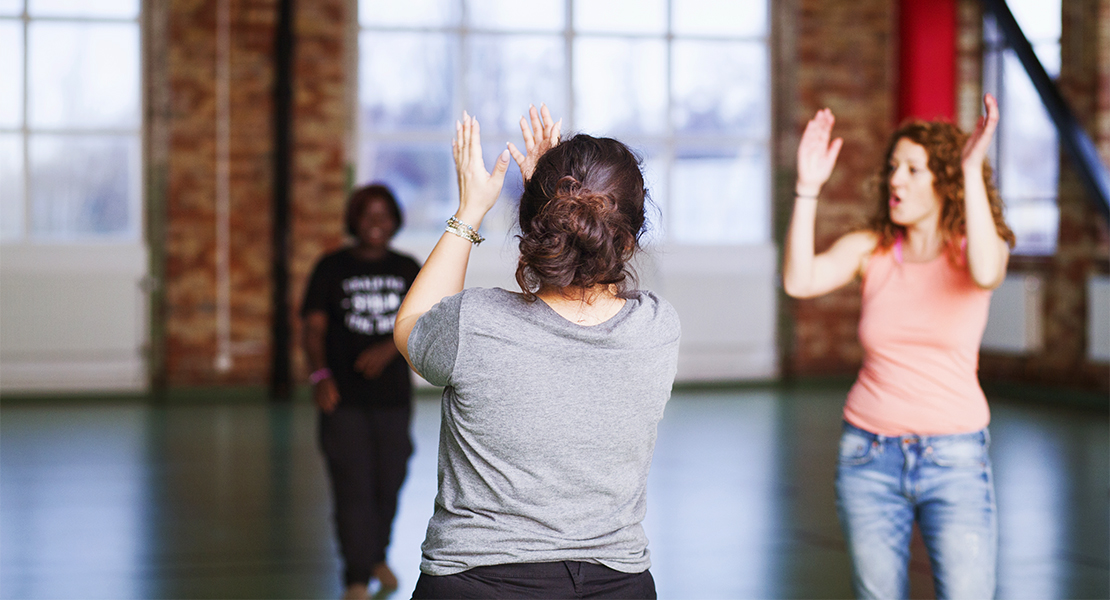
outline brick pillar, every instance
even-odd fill
[[[165,382],[172,386],[215,384],[265,385],[269,376],[271,346],[272,113],[274,41],[278,7],[276,0],[226,0],[229,11],[229,210],[230,370],[217,369],[218,338],[217,215],[217,0],[183,2],[152,0],[148,10],[164,14],[166,34],[164,58],[150,54],[149,72],[164,80],[170,101],[164,121],[165,140],[151,142],[164,148],[164,206],[156,207],[164,217],[164,245],[164,315],[162,320]],[[346,140],[350,130],[347,74],[350,18],[345,0],[315,0],[297,3],[294,96],[294,153],[291,284],[292,306],[297,307],[308,265],[323,246],[334,245],[341,236],[340,217],[346,161]]]
[[[356,15],[349,13],[356,3],[346,0],[298,0],[297,49],[295,68],[295,140],[292,182],[290,282],[290,304],[293,322],[293,381],[304,380],[304,359],[300,347],[300,321],[297,315],[311,268],[324,252],[338,248],[344,242],[346,234],[343,218],[347,191],[347,176],[353,157],[348,156],[349,141],[353,139],[355,123],[353,104],[358,81],[350,81],[357,47]]]
[[[779,16],[794,27],[780,37],[784,64],[795,61],[796,90],[783,110],[789,110],[776,137],[784,141],[778,150],[782,167],[778,176],[777,213],[788,214],[793,202],[793,179],[796,143],[806,121],[820,108],[830,107],[837,118],[834,134],[846,139],[835,172],[823,190],[817,218],[816,251],[823,251],[838,237],[863,225],[878,201],[865,185],[881,166],[883,149],[896,120],[897,3],[890,0],[861,0],[857,2],[829,2],[817,0],[798,0],[779,11],[794,11]],[[785,375],[852,374],[858,369],[862,355],[856,332],[859,318],[860,292],[857,283],[823,297],[809,300],[787,300],[783,308],[793,314],[782,367]]]

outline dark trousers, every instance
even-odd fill
[[[339,405],[331,415],[321,413],[319,423],[320,442],[327,465],[334,504],[334,517],[344,568],[344,585],[369,582],[373,565],[384,562],[398,502],[398,496],[407,473],[407,463],[413,449],[409,431],[412,406],[386,407],[360,407]]]
[[[635,599],[656,599],[655,582],[649,571],[638,573],[623,573],[598,564],[570,561],[563,562],[512,564],[478,567],[457,574],[441,576],[420,575],[412,597],[416,600],[449,599],[507,599],[511,598],[546,599],[584,599],[588,598]]]

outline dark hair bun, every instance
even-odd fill
[[[631,273],[627,264],[638,247],[638,240],[644,226],[644,206],[646,194],[637,156],[623,144],[612,139],[578,135],[563,142],[542,156],[521,198],[520,214],[519,259],[516,278],[525,294],[531,297],[542,288],[588,288],[597,285],[615,284],[621,292]]]

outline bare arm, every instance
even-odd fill
[[[465,280],[465,274],[472,246],[471,242],[445,231],[431,253],[407,294],[397,314],[394,332],[394,340],[398,349],[408,362],[412,365],[407,346],[408,338],[418,319],[442,299],[462,291]],[[485,216],[494,205],[502,188],[509,161],[509,150],[503,151],[496,162],[492,174],[486,171],[481,151],[479,126],[477,120],[464,113],[463,121],[456,124],[456,134],[452,147],[457,171],[460,199],[455,218],[477,230]]]
[[[308,312],[303,321],[302,340],[302,347],[305,353],[310,373],[327,367],[326,362],[325,342],[327,327],[327,314],[321,310]],[[313,398],[318,407],[327,414],[333,411],[340,399],[338,391],[332,378],[328,377],[313,385]]]
[[[983,177],[983,166],[986,154],[998,122],[999,114],[996,100],[988,93],[983,99],[987,114],[980,117],[976,127],[963,150],[962,163],[964,185],[968,267],[972,278],[979,287],[994,290],[1005,278],[1009,255],[1009,245],[999,236],[993,217]]]
[[[840,138],[830,140],[835,117],[829,109],[820,110],[808,123],[799,144],[798,155],[798,176],[794,209],[787,235],[784,262],[783,282],[786,293],[793,297],[806,298],[822,295],[849,283],[860,271],[864,260],[878,243],[874,234],[867,232],[853,232],[842,237],[827,251],[817,255],[814,246],[817,199],[821,188],[831,175],[843,142]]]

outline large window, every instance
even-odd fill
[[[408,235],[438,235],[457,203],[450,140],[463,109],[479,117],[489,166],[509,139],[520,146],[519,119],[530,103],[547,103],[565,131],[617,137],[644,156],[650,194],[658,211],[651,216],[650,242],[686,244],[760,244],[770,241],[770,136],[768,21],[767,0],[405,0],[360,0],[358,181],[383,180],[394,187],[406,209]],[[519,172],[512,165],[499,207],[482,226],[484,234],[510,232],[520,187]]]
[[[1057,203],[1059,154],[1056,130],[1033,85],[1013,50],[1008,47],[993,18],[989,16],[984,21],[984,88],[999,99],[1001,117],[991,163],[995,165],[1000,191],[1007,208],[1005,217],[1017,236],[1016,254],[1035,255],[1050,255],[1055,252],[1059,217]],[[1049,76],[1056,79],[1060,68],[1061,0],[1007,0],[1011,10]]]
[[[0,241],[9,242],[139,241],[141,220],[141,148],[139,0],[0,0]]]

